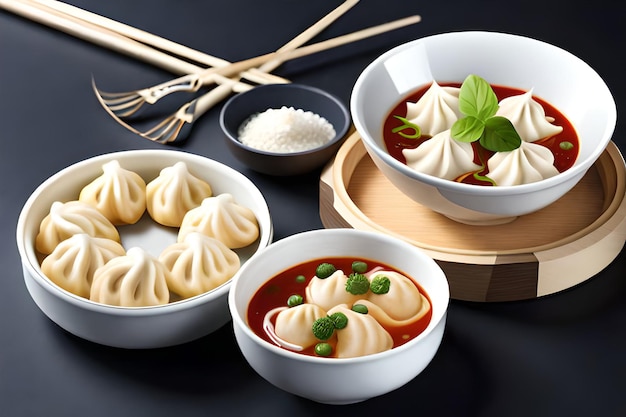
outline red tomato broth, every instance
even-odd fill
[[[263,322],[267,312],[279,307],[287,307],[287,301],[292,294],[301,295],[306,301],[305,290],[311,279],[320,279],[315,277],[315,270],[320,263],[327,262],[332,263],[339,270],[343,270],[346,275],[351,274],[351,266],[353,261],[362,261],[368,263],[368,271],[381,266],[385,270],[395,271],[402,274],[410,279],[419,291],[430,303],[431,307],[425,315],[413,323],[408,325],[390,328],[383,326],[392,337],[393,341],[393,348],[400,346],[415,338],[425,330],[432,318],[432,303],[428,295],[423,288],[408,275],[388,265],[368,259],[341,257],[330,257],[332,258],[315,259],[296,265],[274,276],[258,289],[249,304],[247,314],[248,326],[260,337],[271,344],[275,344],[263,329]],[[313,356],[319,356],[314,353],[314,345],[298,353]],[[335,353],[336,336],[323,342],[330,343]],[[300,282],[295,278],[301,275],[306,279]],[[271,321],[275,326],[275,315]]]
[[[554,166],[560,173],[572,167],[578,156],[580,144],[578,136],[572,123],[556,108],[543,99],[533,95],[533,99],[539,103],[543,108],[547,117],[554,118],[553,124],[563,128],[562,132],[553,136],[533,142],[549,148],[555,157]],[[406,96],[391,110],[385,119],[383,126],[383,137],[386,148],[390,155],[406,165],[406,159],[402,153],[403,149],[415,148],[432,137],[424,135],[417,139],[406,138],[397,133],[392,133],[393,129],[404,124],[394,116],[406,117],[407,111],[406,102],[417,102],[432,85],[428,84],[419,88]],[[474,162],[479,165],[485,165],[484,169],[477,173],[484,176],[488,173],[486,162],[494,153],[483,148],[478,142],[472,143],[475,157]],[[516,88],[490,84],[499,101],[508,97],[525,93],[526,91]],[[488,182],[475,179],[472,172],[460,176],[456,181],[478,185],[493,185]],[[574,146],[568,150],[560,149],[560,143],[565,141],[570,143]],[[460,87],[462,83],[438,83],[442,86]]]

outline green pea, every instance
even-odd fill
[[[367,306],[360,304],[356,304],[352,306],[352,310],[358,313],[363,314],[367,314],[368,312],[368,310]]]
[[[383,275],[378,275],[373,278],[370,287],[371,291],[375,294],[385,294],[389,292],[391,282],[389,278]]]
[[[316,276],[319,278],[323,279],[327,278],[333,274],[336,270],[336,268],[333,264],[327,263],[322,263],[317,266],[316,271]]]
[[[323,342],[316,344],[314,348],[314,352],[319,356],[327,357],[331,355],[332,353],[332,347],[330,344]]]
[[[303,297],[300,295],[296,294],[289,296],[287,303],[289,307],[293,307],[299,305],[303,303]]]
[[[295,279],[297,283],[304,283],[306,281],[306,277],[303,275],[297,275]]]
[[[333,320],[334,326],[337,329],[342,329],[346,327],[348,323],[348,319],[346,315],[345,314],[340,312],[332,313],[329,317]]]
[[[368,268],[368,264],[362,261],[354,261],[352,264],[352,271],[362,274],[366,272]]]
[[[312,326],[312,330],[315,337],[320,340],[327,340],[333,335],[335,328],[333,320],[330,317],[326,316],[315,320]]]

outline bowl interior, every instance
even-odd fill
[[[233,321],[258,343],[276,352],[303,359],[302,355],[281,349],[261,339],[248,327],[246,318],[248,303],[260,286],[276,274],[296,264],[316,258],[337,256],[362,257],[380,261],[395,267],[417,281],[426,292],[432,301],[433,315],[430,323],[425,331],[406,345],[413,344],[426,337],[444,317],[449,301],[449,287],[443,271],[432,259],[415,247],[401,240],[382,234],[352,229],[323,229],[296,234],[282,239],[265,248],[250,260],[234,277],[229,297]],[[322,360],[326,358],[312,358]]]
[[[616,123],[616,111],[614,99],[601,77],[587,64],[575,56],[555,46],[536,40],[516,35],[488,32],[456,32],[425,37],[394,48],[381,56],[367,67],[356,82],[351,100],[351,110],[355,125],[365,142],[387,163],[412,176],[411,170],[402,168],[402,164],[387,155],[382,140],[382,123],[388,112],[408,93],[435,80],[439,82],[462,82],[469,73],[479,75],[490,83],[530,90],[559,109],[573,124],[581,140],[580,152],[575,166],[565,172],[573,175],[579,165],[588,168],[603,151],[611,137]]]
[[[326,119],[334,127],[336,134],[334,138],[324,146],[314,149],[313,151],[328,147],[344,137],[350,125],[350,113],[346,106],[336,97],[318,88],[297,84],[270,84],[256,87],[250,90],[236,95],[229,99],[222,109],[220,117],[222,128],[231,140],[241,147],[253,152],[264,154],[275,154],[270,152],[254,149],[243,144],[238,139],[238,130],[242,123],[252,115],[263,112],[270,108],[292,107],[315,113]],[[312,151],[294,152],[288,155],[295,155]]]
[[[164,150],[137,150],[106,154],[79,162],[60,171],[48,179],[35,190],[25,204],[18,220],[17,233],[17,243],[24,265],[29,271],[31,275],[64,297],[69,297],[74,301],[96,304],[74,295],[53,284],[42,272],[35,246],[35,240],[41,221],[49,213],[51,204],[55,201],[64,201],[77,200],[80,189],[102,174],[102,164],[117,159],[122,167],[138,173],[147,183],[158,176],[162,169],[181,161],[186,163],[191,173],[201,178],[210,184],[214,195],[230,192],[238,203],[253,210],[258,220],[260,229],[260,238],[252,245],[237,251],[243,264],[258,250],[272,241],[273,231],[269,210],[263,196],[250,180],[236,171],[218,162],[196,155],[180,151]],[[178,229],[160,226],[146,215],[136,225],[118,226],[124,248],[140,246],[156,257],[168,245],[176,241]],[[102,306],[105,308],[122,309],[122,307]],[[168,307],[178,303],[174,302],[161,307]]]

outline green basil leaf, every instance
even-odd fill
[[[483,121],[471,116],[467,116],[456,121],[451,128],[451,137],[456,140],[462,142],[473,142],[477,140],[482,136],[485,125]]]
[[[510,121],[506,118],[499,116],[489,117],[485,122],[485,127],[483,135],[480,139],[480,144],[486,149],[496,152],[503,152],[515,150],[521,145],[521,138]]]
[[[495,114],[498,109],[498,99],[490,85],[487,81],[480,77],[475,75],[469,75],[464,81],[461,86],[459,94],[459,110],[465,115],[474,117],[484,121]]]

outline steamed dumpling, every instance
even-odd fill
[[[557,175],[558,171],[554,166],[554,156],[550,150],[544,146],[528,142],[522,141],[521,146],[512,151],[504,152],[497,152],[488,160],[489,176],[498,186],[517,185],[535,182]]]
[[[450,129],[437,134],[414,149],[405,149],[402,151],[408,166],[416,171],[444,179],[453,180],[465,173],[481,170],[481,166],[473,163],[474,155],[471,143],[461,142],[452,138]]]
[[[45,258],[41,265],[41,270],[49,279],[60,287],[72,293],[88,299],[95,270],[105,264],[110,260],[116,257],[125,255],[125,251],[121,244],[111,239],[92,237],[86,234],[77,234],[57,244],[52,253]]]
[[[64,203],[56,201],[51,206],[50,212],[41,222],[39,231],[36,237],[36,250],[43,254],[50,254],[60,242],[76,234],[84,233],[94,237],[100,237],[120,241],[120,236],[114,225],[99,211],[92,205],[79,201],[71,201]]]
[[[200,206],[189,211],[184,217],[178,235],[178,242],[183,241],[186,235],[191,232],[199,232],[217,239],[232,249],[240,248],[250,245],[259,237],[259,226],[255,215],[252,210],[237,203],[231,194],[226,193],[204,199]]]
[[[346,283],[348,278],[342,270],[337,270],[331,275],[324,279],[316,277],[310,280],[305,290],[307,303],[312,303],[320,306],[326,311],[339,304],[346,304],[351,305],[360,298],[362,298],[362,295],[356,295],[352,294],[346,290]]]
[[[182,242],[175,243],[165,248],[159,257],[159,261],[170,271],[168,285],[173,292],[185,298],[192,297],[214,289],[230,279],[236,273],[240,266],[240,260],[237,254],[217,239],[196,232],[187,234]]]
[[[501,100],[496,115],[505,117],[510,120],[523,141],[532,142],[545,138],[553,136],[562,132],[563,128],[552,124],[546,117],[544,107],[532,98],[532,90],[523,94],[512,96]]]
[[[99,268],[95,272],[90,294],[90,299],[95,302],[116,306],[131,307],[153,306],[167,304],[170,296],[167,284],[170,272],[155,258],[139,247],[133,247],[127,251],[127,255],[114,258]]]
[[[146,201],[147,209],[152,219],[158,223],[166,226],[179,227],[185,214],[191,209],[199,206],[204,199],[212,195],[212,188],[208,183],[190,173],[187,166],[184,162],[178,162],[172,166],[164,168],[156,178],[146,185]]]
[[[137,222],[146,210],[146,185],[143,179],[137,173],[122,168],[117,160],[113,160],[102,165],[103,173],[80,191],[79,200],[93,205],[109,219],[114,225],[133,224]]]
[[[275,330],[275,334],[281,339],[293,345],[296,345],[304,349],[314,345],[320,341],[314,335],[312,329],[313,323],[318,319],[326,316],[326,312],[319,305],[305,303],[282,310],[276,317]]]
[[[391,336],[377,321],[374,317],[369,314],[358,313],[352,310],[345,305],[339,305],[328,311],[328,316],[338,312],[345,314],[348,319],[346,328],[336,330],[337,343],[336,346],[336,357],[343,358],[357,357],[382,352],[393,348],[393,340]]]
[[[356,303],[365,304],[369,311],[369,314],[376,318],[379,323],[386,326],[399,326],[408,324],[417,320],[424,316],[430,310],[430,304],[427,298],[423,295],[409,278],[397,272],[393,271],[382,270],[372,273],[369,277],[370,281],[379,276],[386,276],[390,281],[389,292],[382,294],[376,294],[370,291],[367,296],[367,300],[360,300]]]
[[[434,81],[432,85],[417,102],[407,102],[407,112],[406,119],[419,126],[423,135],[433,136],[443,131],[450,129],[456,120],[462,117],[459,107],[459,93],[460,89],[456,87],[443,87]]]

